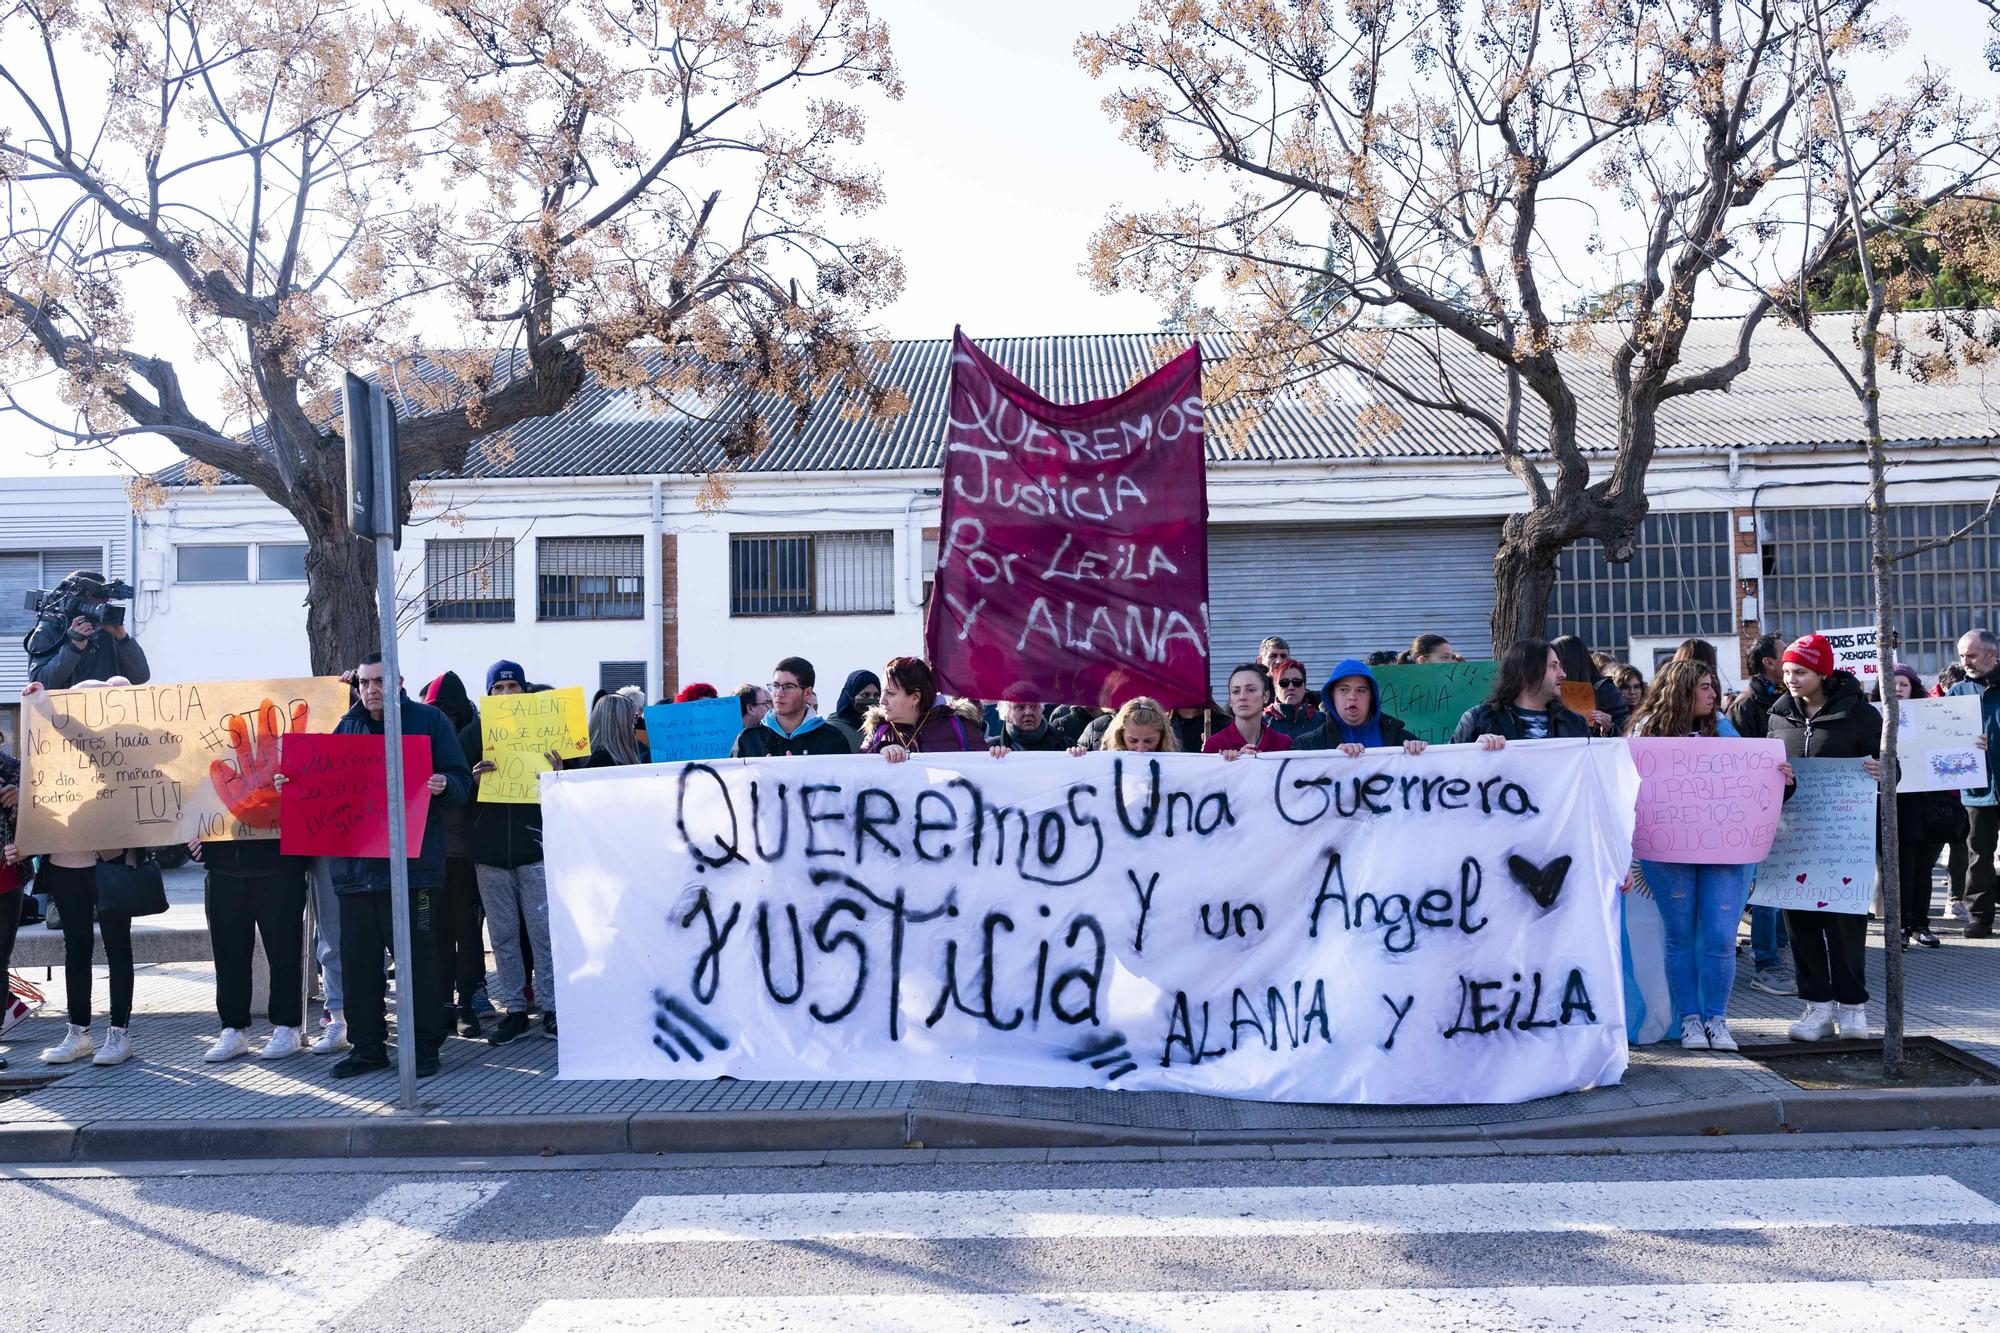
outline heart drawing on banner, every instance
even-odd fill
[[[1567,855],[1559,856],[1545,867],[1538,867],[1532,862],[1518,855],[1509,855],[1508,867],[1515,881],[1539,907],[1545,910],[1553,906],[1561,891],[1573,858]]]
[[[1796,875],[1796,882],[1802,885],[1806,882],[1808,877],[1806,873],[1800,873]]]

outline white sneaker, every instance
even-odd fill
[[[132,1052],[126,1028],[113,1026],[108,1029],[106,1044],[94,1057],[93,1064],[101,1066],[108,1066],[120,1064],[131,1058]]]
[[[1955,899],[1949,901],[1947,913],[1950,918],[1957,921],[1964,922],[1970,918],[1964,899]]]
[[[1686,1051],[1707,1050],[1710,1044],[1704,1025],[1698,1016],[1690,1015],[1683,1017],[1681,1033],[1681,1048]]]
[[[1709,1048],[1715,1051],[1734,1052],[1739,1051],[1739,1045],[1731,1033],[1725,1019],[1718,1018],[1704,1022]]]
[[[303,1049],[298,1030],[287,1026],[276,1026],[258,1054],[261,1060],[274,1060],[294,1056]]]
[[[202,1058],[205,1062],[220,1063],[239,1058],[249,1054],[250,1046],[242,1031],[231,1027],[226,1027]]]
[[[312,1054],[320,1055],[333,1054],[347,1051],[352,1048],[347,1035],[347,1025],[344,1019],[334,1019],[325,1026],[320,1037],[310,1047]]]
[[[1860,1005],[1841,1005],[1837,1007],[1837,1024],[1840,1037],[1844,1039],[1867,1040],[1871,1035],[1868,1023],[1866,1004]]]
[[[1788,1028],[1789,1039],[1800,1041],[1830,1040],[1835,1035],[1835,1021],[1834,1006],[1831,1002],[1808,1002],[1801,1017]]]
[[[0,1013],[0,1036],[3,1036],[39,1011],[40,1004],[31,1005],[20,997],[11,997],[4,1013]]]
[[[44,1050],[40,1055],[44,1064],[57,1065],[72,1063],[93,1055],[95,1048],[89,1028],[69,1024],[64,1040],[58,1045]]]

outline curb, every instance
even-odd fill
[[[2000,1128],[2000,1087],[1873,1089],[1753,1095],[1497,1124],[1229,1130],[1181,1129],[906,1108],[828,1111],[716,1112],[442,1117],[383,1115],[338,1119],[136,1120],[0,1124],[0,1163],[26,1165],[94,1162],[393,1157],[438,1158],[636,1154],[846,1153],[882,1164],[931,1159],[925,1150],[1031,1151],[1112,1149],[1265,1160],[1302,1154],[1315,1147],[1394,1145],[1471,1155],[1536,1144],[1561,1152],[1566,1141],[1692,1138]]]

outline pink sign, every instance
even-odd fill
[[[1633,849],[1634,858],[1665,863],[1739,865],[1761,862],[1769,853],[1783,806],[1783,745],[1781,741],[1691,737],[1687,738],[1628,738],[1640,779]]]
[[[280,790],[281,851],[286,854],[386,858],[389,850],[386,749],[383,736],[292,733],[283,737],[281,771],[288,781]],[[433,772],[429,737],[402,737],[406,846],[413,860],[422,845],[431,800],[426,787]]]
[[[1195,346],[1117,397],[1072,405],[1052,403],[993,361],[960,332],[955,334],[938,562],[926,629],[927,652],[942,691],[969,698],[1115,706],[1144,694],[1170,707],[1199,705],[1208,695],[1206,510],[1200,351]]]

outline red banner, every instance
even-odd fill
[[[943,692],[982,700],[1085,704],[1111,708],[1145,694],[1170,707],[1198,705],[1208,697],[1206,504],[1199,347],[1195,346],[1117,397],[1072,405],[1053,403],[1032,390],[957,332],[954,345],[938,561],[926,632],[928,657]]]
[[[281,851],[285,854],[385,858],[389,855],[386,752],[382,736],[291,733],[283,737],[281,771],[288,780],[280,790]],[[407,855],[414,859],[422,845],[430,801],[427,785],[433,769],[429,737],[405,736],[402,740]]]

